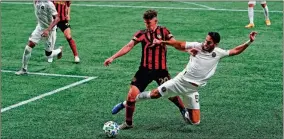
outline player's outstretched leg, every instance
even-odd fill
[[[116,114],[121,111],[121,110],[125,108],[126,101],[122,102],[121,102],[115,105],[112,110],[112,114]]]

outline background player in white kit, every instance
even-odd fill
[[[34,2],[35,14],[38,22],[36,27],[29,38],[28,44],[26,45],[22,59],[22,69],[15,73],[15,74],[19,75],[28,73],[27,72],[27,65],[29,60],[31,56],[32,48],[34,48],[38,42],[42,39],[46,41],[45,46],[45,53],[49,62],[52,62],[54,55],[55,57],[56,55],[59,60],[62,56],[62,47],[61,47],[57,49],[53,50],[54,48],[56,37],[56,25],[59,21],[60,20],[57,12],[54,5],[51,1],[43,0],[37,0],[35,1]]]
[[[164,96],[172,94],[173,95],[182,95],[184,98],[183,102],[184,102],[186,108],[186,112],[184,118],[187,123],[196,125],[200,123],[200,109],[199,98],[198,87],[205,86],[208,79],[214,75],[218,63],[220,59],[224,57],[229,56],[237,55],[241,53],[255,40],[256,32],[251,32],[249,36],[250,40],[245,43],[238,46],[230,50],[224,50],[218,47],[217,46],[220,41],[220,37],[219,33],[215,32],[209,32],[206,38],[204,43],[194,42],[170,41],[154,40],[153,44],[158,44],[163,43],[167,45],[170,45],[178,49],[190,49],[192,48],[198,50],[198,53],[194,56],[190,56],[190,60],[185,69],[181,72],[174,78],[168,81],[161,85],[156,89],[149,91],[143,92],[138,95],[136,99],[155,99]]]
[[[254,21],[254,7],[256,4],[256,0],[249,0],[248,5],[248,15],[250,23],[244,27],[248,28],[253,28],[255,26]],[[271,22],[269,18],[269,12],[267,4],[265,0],[257,0],[260,1],[261,5],[262,6],[265,18],[265,22],[267,26],[270,26],[271,24]]]

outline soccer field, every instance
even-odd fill
[[[115,115],[110,114],[112,107],[126,98],[130,82],[140,64],[141,50],[141,44],[136,45],[127,55],[117,59],[108,67],[103,66],[104,60],[112,55],[133,38],[134,32],[145,28],[142,17],[145,10],[154,9],[158,11],[159,24],[168,28],[177,40],[196,41],[204,41],[208,31],[218,31],[222,38],[219,47],[226,49],[232,48],[248,40],[248,34],[253,30],[258,32],[256,40],[245,52],[237,56],[222,59],[217,68],[215,75],[211,78],[206,86],[199,89],[201,109],[201,122],[199,126],[194,126],[185,124],[176,106],[166,99],[150,100],[137,103],[134,118],[134,129],[119,131],[117,138],[122,139],[138,139],[142,138],[161,139],[253,139],[281,139],[283,135],[283,79],[282,71],[283,65],[283,2],[268,2],[272,26],[266,27],[262,10],[259,4],[255,7],[255,28],[250,30],[243,27],[248,23],[247,2],[109,2],[72,2],[71,17],[72,36],[76,42],[81,61],[78,65],[73,63],[74,58],[71,50],[61,31],[57,32],[56,46],[64,46],[62,59],[47,63],[44,52],[44,43],[42,42],[33,49],[28,69],[31,74],[23,76],[15,76],[14,71],[20,70],[23,51],[29,36],[36,26],[36,21],[32,2],[1,2],[1,18],[2,30],[1,35],[2,59],[1,77],[2,75],[1,120],[2,126],[1,133],[2,139],[32,139],[36,138],[41,139],[95,139],[106,138],[102,129],[104,123],[111,120],[120,123],[124,122],[125,110]],[[188,54],[176,50],[168,46],[168,69],[172,77],[181,71],[188,62]],[[148,86],[146,90],[154,89],[158,85],[154,82]]]

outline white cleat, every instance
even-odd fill
[[[27,74],[27,70],[23,68],[22,69],[14,73],[17,75],[22,75]]]
[[[80,63],[80,58],[77,56],[74,57],[74,62],[76,63]]]

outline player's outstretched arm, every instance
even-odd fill
[[[161,43],[172,46],[179,50],[185,50],[185,48],[186,42],[184,41],[179,41],[174,39],[168,40],[170,41],[166,41],[155,39],[154,38],[153,44],[161,44]]]
[[[110,64],[111,64],[111,63],[113,60],[126,54],[137,44],[135,41],[131,40],[129,43],[124,46],[116,53],[112,56],[105,60],[104,65],[107,66]]]
[[[257,32],[252,31],[249,35],[249,40],[246,42],[230,50],[229,51],[229,55],[232,56],[237,55],[241,53],[255,40],[255,35],[256,37]]]

